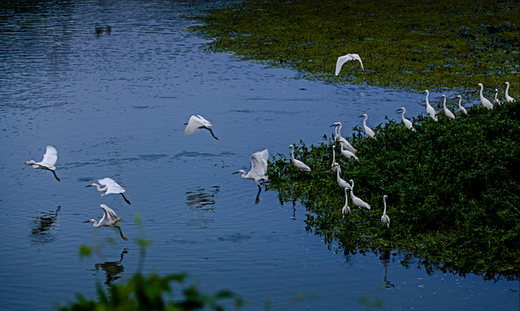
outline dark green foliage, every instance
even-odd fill
[[[282,202],[301,201],[308,210],[307,221],[308,228],[324,236],[328,242],[337,241],[347,254],[368,250],[380,251],[385,248],[401,250],[422,259],[423,264],[461,273],[473,272],[491,277],[497,276],[518,277],[520,270],[520,142],[520,107],[516,102],[497,107],[490,111],[479,106],[469,110],[469,117],[461,116],[450,122],[441,112],[438,123],[422,115],[414,120],[415,132],[406,129],[403,124],[390,120],[375,128],[377,140],[364,137],[358,127],[354,128],[354,135],[348,138],[357,149],[360,162],[348,161],[336,150],[336,161],[340,163],[344,180],[355,180],[354,193],[372,205],[372,209],[363,213],[350,203],[352,213],[343,221],[341,213],[345,200],[344,192],[337,184],[331,169],[332,157],[331,140],[326,137],[322,144],[308,147],[302,142],[296,146],[296,155],[314,170],[309,173],[298,172],[281,153],[270,164],[268,189],[277,190]],[[387,229],[380,221],[383,209],[382,196],[388,194],[388,214],[391,219],[391,228]]]
[[[165,297],[166,294],[173,295],[172,283],[183,283],[187,276],[184,274],[172,274],[163,277],[153,273],[146,276],[140,273],[136,273],[127,283],[119,284],[114,284],[110,286],[108,293],[98,283],[97,290],[97,300],[90,300],[78,294],[76,302],[71,303],[67,306],[59,308],[60,311],[99,311],[104,310],[117,311],[148,310],[146,311],[161,310],[174,310],[178,311],[191,310],[225,310],[220,301],[225,300],[231,300],[237,308],[243,304],[242,299],[235,294],[229,291],[220,291],[211,295],[202,293],[193,285],[186,288],[182,291],[182,297],[175,301],[172,296]]]

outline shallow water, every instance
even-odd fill
[[[275,192],[261,192],[261,202],[255,206],[256,184],[231,173],[239,169],[249,169],[249,154],[267,148],[272,154],[289,153],[288,145],[302,140],[309,144],[321,142],[323,134],[333,133],[329,125],[336,121],[344,122],[343,134],[350,134],[352,126],[361,126],[360,114],[369,113],[368,125],[375,126],[388,118],[399,119],[394,110],[405,105],[410,117],[424,112],[423,95],[363,86],[339,86],[301,80],[296,72],[235,60],[232,56],[205,51],[205,41],[184,29],[193,23],[183,17],[216,3],[180,1],[36,2],[0,3],[0,139],[2,147],[0,215],[4,221],[0,229],[3,242],[0,248],[0,310],[51,310],[54,303],[73,300],[75,292],[93,297],[95,282],[109,284],[129,276],[138,269],[140,258],[135,239],[142,236],[154,241],[145,258],[145,270],[164,274],[184,271],[205,290],[232,289],[248,300],[246,310],[263,310],[265,302],[275,309],[334,310],[368,307],[359,300],[366,297],[370,306],[380,299],[387,310],[406,309],[435,310],[443,309],[518,310],[518,282],[487,282],[476,276],[461,277],[436,271],[430,276],[418,266],[404,267],[397,255],[385,260],[371,254],[349,257],[328,249],[319,237],[305,230],[303,206],[280,206]],[[101,217],[100,203],[110,205],[123,219],[121,225],[130,242],[123,242],[112,228],[94,228],[83,221]],[[50,172],[35,170],[23,164],[26,160],[40,160],[48,144],[58,147],[57,175],[63,180],[58,184]],[[95,189],[84,187],[102,177],[111,177],[126,187],[131,207],[116,195],[101,197]],[[201,114],[212,122],[218,142],[205,130],[190,136],[183,135],[184,124],[192,114]],[[102,252],[81,260],[78,250],[81,244],[102,245]],[[95,26],[109,24],[112,32],[94,35]],[[440,94],[431,94],[430,100],[440,101]],[[134,214],[141,215],[141,226],[134,219]],[[296,302],[301,293],[305,301]]]

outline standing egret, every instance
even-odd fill
[[[268,179],[267,175],[267,169],[268,163],[267,163],[269,156],[269,152],[267,148],[262,151],[256,152],[251,154],[250,158],[251,162],[251,167],[250,171],[246,174],[245,170],[239,170],[233,174],[241,173],[241,177],[245,179],[251,179],[255,181],[258,187],[258,192],[255,200],[255,204],[259,202],[259,197],[261,190],[260,181],[266,180]]]
[[[443,96],[443,106],[444,112],[447,117],[452,120],[455,119],[455,115],[446,107],[446,97],[443,93],[442,98]]]
[[[388,196],[384,194],[383,199],[384,206],[384,210],[383,214],[381,218],[381,222],[387,226],[389,229],[390,227],[390,219],[388,215],[386,213],[386,200]]]
[[[438,118],[436,117],[436,113],[434,108],[430,105],[429,100],[429,90],[425,90],[426,94],[426,108],[427,112],[434,121],[438,121]]]
[[[509,92],[509,86],[510,88],[509,82],[505,82],[506,86],[505,95],[506,102],[510,103],[515,102],[515,99],[509,95],[508,90]]]
[[[343,65],[344,64],[348,61],[355,60],[359,61],[362,69],[364,72],[364,69],[362,61],[359,55],[357,54],[346,54],[346,55],[338,57],[335,70],[335,75],[338,76],[340,72]]]
[[[57,181],[62,181],[58,177],[55,171],[56,169],[55,165],[57,161],[57,151],[55,147],[53,146],[47,146],[46,151],[41,162],[35,162],[34,160],[26,161],[25,164],[26,164],[33,167],[33,168],[38,169],[48,170],[52,172]]]
[[[348,200],[349,198],[348,193],[349,189],[345,188],[345,204],[342,209],[342,211],[343,219],[350,214],[351,211],[349,206],[348,204]]]
[[[354,160],[359,161],[359,159],[351,150],[345,149],[343,145],[341,145],[341,154],[347,158],[349,160],[353,158]]]
[[[301,161],[295,158],[294,153],[294,147],[291,143],[290,147],[291,151],[291,163],[297,168],[302,171],[311,171],[310,167]]]
[[[351,153],[356,153],[357,151],[350,143],[350,142],[343,137],[342,138],[341,131],[342,126],[341,122],[335,122],[335,123],[331,125],[331,127],[335,126],[335,134],[334,139],[336,143],[340,143],[342,145],[347,149],[348,149],[353,152]]]
[[[370,205],[358,197],[354,195],[354,191],[353,193],[354,187],[354,180],[351,179],[350,181],[351,185],[350,191],[352,200],[354,205],[358,206],[360,210],[366,209],[370,210],[371,209]]]
[[[192,134],[199,129],[205,129],[209,130],[212,136],[217,140],[219,139],[214,135],[214,134],[210,126],[212,126],[211,122],[210,122],[201,116],[199,115],[192,115],[189,120],[188,123],[185,123],[186,126],[184,130],[185,135],[190,135]]]
[[[336,166],[337,163],[335,157],[335,144],[333,144],[332,147],[333,158],[332,161],[331,168],[334,174],[335,172],[336,174],[336,170],[340,169],[340,173],[341,175],[341,170],[339,166]]]
[[[498,89],[495,89],[495,95],[493,104],[497,105],[501,105],[501,101],[498,98]]]
[[[459,98],[459,104],[458,102],[459,111],[465,115],[467,115],[467,110],[463,107],[461,103],[462,101],[462,96],[460,95],[455,96],[458,98]]]
[[[493,104],[487,99],[483,96],[483,91],[484,87],[482,83],[478,83],[478,86],[480,86],[480,100],[483,106],[490,110],[493,109]]]
[[[115,225],[122,219],[116,215],[115,211],[111,209],[111,208],[104,204],[101,204],[100,207],[101,207],[103,211],[103,215],[99,222],[99,224],[95,219],[91,219],[84,222],[84,223],[91,222],[93,223],[93,227],[97,228],[100,227],[113,227],[117,228],[119,232],[122,239],[126,241],[129,240],[124,236],[120,227]]]
[[[350,184],[340,177],[341,171],[340,166],[337,162],[336,165],[338,167],[336,171],[336,177],[338,185],[343,189],[347,189],[350,190],[351,186]]]
[[[403,107],[399,108],[401,109],[397,109],[402,111],[402,121],[407,129],[411,130],[415,132],[416,131],[414,127],[413,126],[412,122],[408,119],[405,118],[406,109]]]
[[[88,187],[96,187],[99,192],[104,192],[100,195],[102,196],[106,196],[105,195],[114,193],[115,194],[121,194],[126,203],[131,204],[129,200],[125,197],[124,193],[126,190],[112,179],[107,177],[99,180],[98,181],[100,185],[95,183],[85,186]],[[99,185],[104,186],[103,188]]]
[[[366,134],[370,137],[375,139],[375,134],[373,130],[366,125],[366,122],[368,118],[368,115],[366,114],[364,114],[359,117],[363,117],[365,118],[363,122],[363,126]]]

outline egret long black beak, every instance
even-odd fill
[[[239,171],[235,171],[237,172],[233,172],[232,174],[237,174],[241,172]]]
[[[85,221],[82,223],[87,223],[91,221],[89,220]]]

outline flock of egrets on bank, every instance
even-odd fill
[[[335,151],[336,144],[340,145],[341,154],[349,160],[360,161],[356,155],[357,150],[341,134],[342,122],[337,122],[330,126],[335,128],[334,143],[332,147],[333,158],[331,168],[336,175],[337,184],[345,191],[345,204],[342,209],[343,219],[350,214],[349,193],[353,204],[362,211],[371,209],[370,205],[354,194],[354,179],[348,182],[341,178],[341,166],[336,162]],[[251,168],[248,172],[241,170],[234,173],[240,173],[242,178],[254,180],[258,188],[255,203],[259,203],[259,196],[261,192],[261,182],[268,180],[267,172],[269,153],[268,148],[250,155]],[[58,159],[57,150],[54,146],[47,146],[42,162],[28,161],[24,163],[36,169],[50,170],[58,182],[60,180],[56,173],[55,165]],[[113,227],[117,228],[122,239],[127,240],[117,223],[122,219],[113,210],[105,204],[101,204],[103,215],[99,222],[93,218],[84,222],[92,222],[94,227]],[[127,204],[131,204],[124,194],[126,190],[112,179],[107,177],[99,180],[99,184],[93,183],[85,187],[95,187],[104,196],[110,194],[120,194]],[[189,136],[200,129],[207,129],[216,140],[218,139],[210,128],[213,124],[200,115],[193,115],[185,125],[184,133]],[[364,70],[362,61],[358,54],[348,54],[337,58],[335,75],[339,74],[343,65],[348,61],[355,60],[360,62],[362,70]],[[502,103],[498,98],[498,89],[495,90],[495,97],[493,103],[483,96],[483,85],[479,82],[481,104],[488,109],[493,109],[493,105],[501,105]],[[302,171],[311,171],[310,167],[300,160],[296,159],[294,153],[294,147],[291,143],[291,162],[293,166]],[[429,91],[425,89],[426,95],[426,111],[433,120],[438,121],[435,110],[429,103]],[[368,115],[363,113],[363,128],[368,137],[376,139],[375,133],[366,123]],[[383,202],[384,208],[381,222],[390,229],[390,219],[386,212],[386,203],[387,195],[383,195]],[[405,118],[406,108],[400,107],[402,121],[406,128],[415,131],[412,122]],[[443,109],[446,116],[450,119],[454,119],[455,115],[446,107],[446,96],[442,94],[443,100]],[[505,82],[506,86],[505,95],[505,102],[516,102],[509,94],[509,83]],[[467,115],[467,110],[461,105],[462,97],[458,95],[459,101],[458,106],[461,114]]]

